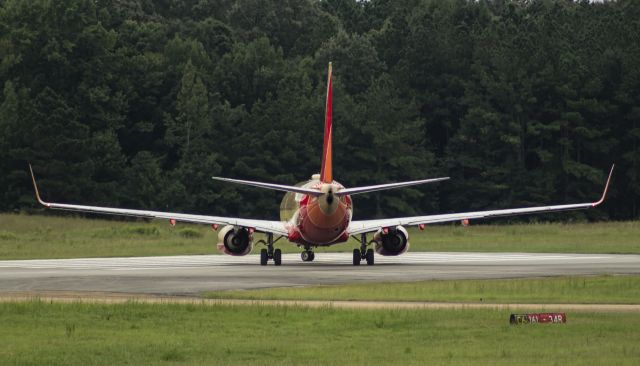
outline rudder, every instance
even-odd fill
[[[320,178],[323,183],[333,183],[332,172],[332,64],[330,61],[329,66],[327,84],[326,109],[325,118],[325,125],[324,134],[323,151]]]

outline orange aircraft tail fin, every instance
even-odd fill
[[[330,61],[329,66],[327,85],[326,107],[325,122],[324,137],[322,161],[320,177],[321,182],[326,183],[333,183],[332,170],[332,65]]]

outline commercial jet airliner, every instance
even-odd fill
[[[320,174],[315,174],[307,182],[294,186],[216,177],[211,177],[215,180],[287,192],[281,204],[282,221],[261,220],[165,212],[44,202],[40,196],[31,165],[30,169],[37,200],[47,208],[65,210],[169,220],[174,226],[176,222],[184,222],[211,225],[215,231],[219,225],[225,225],[218,233],[217,249],[224,253],[235,257],[249,254],[254,246],[253,234],[257,232],[266,234],[266,239],[255,243],[265,245],[260,254],[260,265],[266,265],[270,259],[277,266],[281,264],[281,249],[274,249],[274,243],[283,238],[304,249],[301,254],[302,260],[308,262],[314,260],[313,248],[345,243],[351,236],[360,242],[359,248],[353,249],[353,265],[359,265],[363,260],[369,265],[374,265],[374,251],[381,255],[390,256],[401,255],[409,249],[409,235],[405,227],[418,226],[421,230],[428,224],[496,217],[593,208],[604,202],[613,170],[612,166],[601,198],[596,202],[445,214],[368,220],[352,220],[353,210],[351,195],[437,182],[449,179],[445,177],[350,188],[345,187],[333,178],[332,169],[332,68],[330,62],[328,72],[323,147]],[[367,240],[367,234],[373,234],[371,242]]]

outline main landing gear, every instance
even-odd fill
[[[306,262],[310,262],[314,260],[315,256],[314,252],[312,251],[310,246],[306,245],[305,246],[305,250],[301,253],[301,257],[302,261]]]
[[[266,266],[269,260],[269,259],[273,259],[274,265],[279,266],[281,265],[281,249],[274,249],[273,244],[274,244],[273,235],[272,233],[267,233],[267,242],[261,241],[263,244],[267,245],[267,249],[261,249],[260,256],[260,263],[262,266]]]
[[[367,249],[366,234],[361,234],[360,240],[361,244],[360,249],[353,249],[353,266],[361,265],[360,264],[362,260],[366,260],[367,265],[374,265],[374,250],[371,248]]]

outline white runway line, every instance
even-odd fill
[[[259,255],[250,255],[242,257],[234,257],[223,255],[192,255],[188,256],[138,257],[60,259],[36,260],[14,260],[0,261],[0,268],[45,269],[99,269],[128,270],[158,268],[187,268],[221,266],[244,264],[259,264]],[[553,262],[558,264],[565,263],[600,263],[609,260],[625,258],[632,262],[640,262],[640,256],[636,255],[575,254],[523,253],[462,253],[416,252],[393,257],[376,256],[376,264],[459,264],[471,263],[482,264],[499,262],[501,264],[529,262]],[[352,263],[352,253],[317,253],[315,261],[304,265],[312,265],[316,263],[343,265]],[[290,264],[302,264],[299,254],[283,254],[283,265]]]

